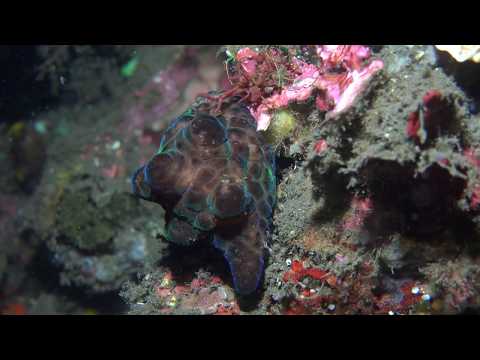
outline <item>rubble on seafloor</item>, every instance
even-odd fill
[[[460,66],[473,66],[465,62],[452,72],[447,71],[435,46],[226,46],[225,58],[226,78],[211,69],[199,76],[197,67],[181,56],[150,76],[113,111],[110,104],[98,104],[89,109],[59,109],[45,115],[55,117],[55,142],[48,145],[48,156],[31,205],[3,200],[0,217],[14,217],[17,205],[23,210],[17,227],[9,229],[23,242],[46,245],[63,287],[81,287],[94,294],[119,290],[130,314],[289,314],[451,314],[478,310],[480,299],[479,275],[480,134],[479,117],[473,109],[479,98],[454,77]],[[163,208],[130,197],[129,177],[138,164],[145,163],[156,150],[162,131],[172,119],[183,112],[200,93],[220,103],[240,96],[275,149],[277,157],[277,202],[273,217],[273,238],[266,244],[265,275],[257,294],[247,297],[236,294],[224,259],[215,249],[201,243],[187,249],[164,243]],[[15,283],[5,270],[14,255],[0,256],[0,282]],[[96,129],[74,125],[83,115]],[[13,302],[4,312],[29,312]],[[207,93],[223,80],[224,93]],[[31,261],[25,252],[25,262]]]

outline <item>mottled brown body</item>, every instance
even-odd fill
[[[257,289],[264,267],[264,245],[269,236],[276,189],[273,154],[256,129],[255,121],[243,105],[233,102],[224,104],[219,114],[207,100],[195,105],[172,123],[162,136],[159,151],[149,162],[135,173],[133,180],[134,193],[143,198],[161,204],[167,212],[167,240],[186,245],[213,234],[213,244],[223,252],[230,265],[236,289],[241,293],[250,293]]]

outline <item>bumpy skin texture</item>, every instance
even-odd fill
[[[275,202],[276,188],[274,155],[256,130],[256,124],[249,111],[243,106],[234,102],[223,104],[221,111],[216,113],[215,106],[200,98],[198,103],[172,122],[162,135],[159,150],[148,163],[136,171],[132,179],[133,191],[138,197],[161,204],[166,211],[167,230],[166,235],[167,240],[183,245],[188,245],[198,240],[213,237],[213,245],[222,251],[230,266],[236,291],[241,294],[249,294],[257,289],[264,270],[264,246],[270,235],[272,212]]]

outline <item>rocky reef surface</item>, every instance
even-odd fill
[[[77,92],[79,100],[1,126],[2,166],[9,170],[1,180],[0,216],[3,232],[0,242],[0,307],[3,313],[77,313],[118,312],[136,314],[445,314],[479,310],[480,190],[480,119],[478,113],[478,91],[472,78],[478,75],[478,63],[459,63],[433,46],[263,46],[247,45],[217,49],[197,47],[141,47],[122,53],[123,65],[107,73],[118,78],[101,83],[114,86],[108,98],[84,96],[88,89]],[[236,290],[224,254],[207,242],[197,241],[185,247],[166,241],[173,208],[160,200],[162,206],[135,198],[129,181],[137,168],[151,161],[169,124],[198,101],[198,94],[212,104],[215,112],[235,99],[249,110],[264,143],[275,150],[276,203],[273,212],[272,236],[261,243],[265,272],[255,291],[245,295]],[[226,218],[219,202],[214,206],[202,197],[201,205],[182,208]],[[210,231],[213,227],[198,227],[198,217],[179,216],[197,231]],[[118,301],[119,309],[109,306],[112,298]]]

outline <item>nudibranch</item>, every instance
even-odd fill
[[[256,122],[246,107],[236,101],[224,102],[220,110],[206,99],[199,97],[194,105],[172,122],[162,134],[158,151],[148,162],[134,173],[132,180],[133,193],[140,198],[160,204],[166,210],[166,239],[177,244],[190,245],[196,241],[210,239],[215,247],[223,252],[232,273],[235,290],[240,294],[250,294],[258,288],[264,272],[264,248],[271,235],[272,215],[276,199],[275,155],[263,139],[262,134],[256,131]]]

